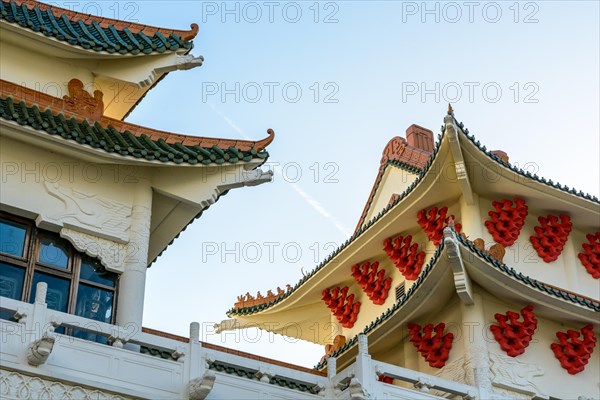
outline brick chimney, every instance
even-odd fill
[[[407,128],[406,133],[406,138],[407,142],[410,146],[418,148],[424,150],[428,152],[432,152],[434,147],[433,131],[432,131],[415,124],[414,124]]]

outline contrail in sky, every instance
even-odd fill
[[[330,221],[345,237],[350,237],[351,233],[329,212],[315,199],[296,184],[285,180],[294,190],[300,197],[304,200],[316,211],[326,219]],[[246,139],[251,140],[240,127],[238,127],[232,119],[222,114],[212,103],[208,106],[218,115],[232,128]],[[283,178],[282,172],[280,166],[273,166],[273,171]]]

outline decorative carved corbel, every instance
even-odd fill
[[[177,346],[177,349],[172,352],[171,355],[173,359],[177,361],[182,362],[184,361],[185,354],[185,350],[183,346]]]
[[[196,57],[188,54],[189,55],[178,55],[176,61],[176,66],[177,70],[188,70],[202,65],[204,61],[204,57],[200,55]]]
[[[350,381],[349,388],[350,399],[353,400],[366,400],[371,398],[364,388],[361,382],[357,379],[353,377]]]
[[[458,242],[454,236],[454,234],[450,228],[445,228],[443,232],[444,238],[444,243],[447,250],[447,256],[453,272],[455,288],[459,297],[464,304],[470,305],[474,304],[471,281],[469,276],[465,268],[460,252]]]
[[[187,390],[188,396],[190,400],[204,400],[208,395],[211,391],[214,385],[215,381],[215,375],[208,371],[201,377],[198,377],[190,380],[187,386]]]
[[[29,364],[33,366],[38,366],[45,363],[52,351],[55,342],[55,338],[54,334],[50,332],[51,333],[45,333],[43,337],[29,344],[26,357]]]

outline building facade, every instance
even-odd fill
[[[599,326],[600,206],[598,199],[514,168],[503,151],[488,152],[448,110],[438,141],[428,129],[412,125],[404,138],[393,138],[384,150],[378,176],[353,236],[295,286],[238,298],[219,331],[253,326],[324,345],[326,353],[313,370],[200,342],[198,323],[191,323],[189,338],[142,328],[146,269],[188,225],[230,190],[270,182],[271,174],[260,169],[275,133],[256,141],[201,137],[158,130],[125,122],[127,115],[167,73],[199,67],[204,59],[191,54],[198,26],[185,30],[168,29],[81,14],[31,0],[0,0],[0,154],[2,165],[0,200],[0,397],[10,399],[48,398],[249,399],[389,398],[538,399],[599,398],[600,357],[595,348]],[[295,333],[285,328],[292,324],[302,327]]]

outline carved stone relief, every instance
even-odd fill
[[[490,353],[490,358],[492,362],[492,381],[495,386],[511,390],[516,390],[523,392],[534,394],[543,394],[543,390],[534,383],[535,378],[544,375],[545,369],[535,364],[522,362],[515,358],[506,356],[501,354]]]
[[[130,218],[132,211],[131,206],[96,194],[87,193],[74,188],[65,187],[55,183],[45,182],[46,192],[63,203],[64,211],[42,216],[42,220],[61,226],[68,224],[79,227],[103,237],[116,239],[122,242],[129,241]]]
[[[79,251],[83,252],[92,257],[97,257],[105,268],[110,271],[120,273],[124,271],[123,265],[127,254],[127,249],[131,244],[128,245],[122,244],[95,236],[66,228],[63,228],[60,232],[61,237],[66,239]]]
[[[33,399],[67,399],[90,400],[125,400],[130,398],[114,394],[104,392],[97,390],[55,381],[51,381],[14,372],[4,370],[0,370],[0,398],[10,400]]]

